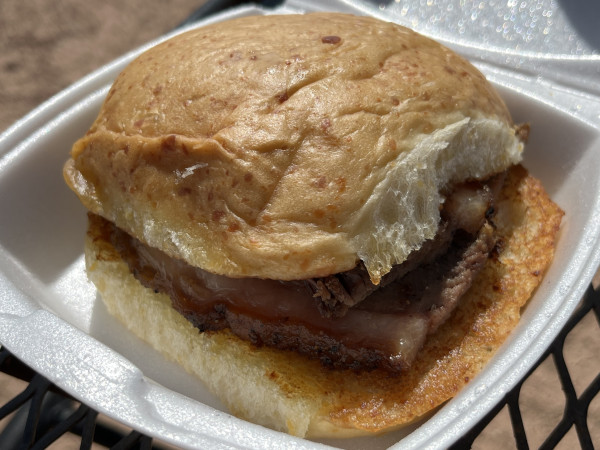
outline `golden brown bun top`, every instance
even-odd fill
[[[403,27],[371,18],[329,13],[305,15],[253,16],[215,24],[187,32],[148,50],[129,65],[116,80],[92,128],[73,147],[72,158],[65,167],[65,178],[86,206],[142,240],[192,264],[224,275],[292,279],[326,275],[351,268],[362,258],[374,282],[435,233],[439,221],[440,191],[452,184],[469,178],[484,178],[519,161],[522,147],[514,132],[510,117],[502,100],[477,69],[450,50]]]

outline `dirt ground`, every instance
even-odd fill
[[[203,0],[108,0],[100,2],[85,2],[81,0],[60,0],[51,2],[46,0],[1,0],[0,5],[0,132],[42,102],[88,73],[128,51],[172,29],[203,3]],[[561,417],[565,404],[557,374],[551,359],[545,362],[524,385],[520,401],[530,448],[537,448]],[[596,318],[589,314],[569,336],[566,345],[567,362],[579,394],[600,372],[600,331]],[[488,449],[500,449],[515,448],[508,410],[503,410],[476,441],[475,448]],[[600,448],[600,399],[598,395],[592,403],[588,416],[588,421],[596,446]],[[0,374],[0,406],[23,387],[20,383]],[[558,447],[566,449],[580,448],[575,431],[572,429]],[[74,442],[66,442],[61,448],[70,448]]]

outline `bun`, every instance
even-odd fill
[[[403,27],[371,18],[329,13],[307,15],[253,16],[215,24],[184,33],[145,52],[118,76],[92,128],[72,148],[72,158],[65,167],[65,179],[87,207],[147,244],[208,271],[233,277],[249,276],[285,280],[319,277],[348,270],[362,259],[374,283],[436,233],[443,190],[461,181],[486,178],[520,161],[522,147],[504,103],[478,70],[450,50]]]
[[[92,215],[86,243],[86,262],[89,276],[96,285],[110,313],[116,316],[134,333],[197,376],[239,417],[299,436],[314,437],[339,437],[378,432],[403,426],[421,417],[453,396],[482,369],[518,322],[521,309],[540,282],[553,256],[555,240],[563,213],[548,197],[538,180],[532,177],[519,165],[510,170],[499,200],[498,214],[495,219],[503,251],[496,257],[490,259],[449,320],[430,337],[409,370],[395,377],[384,371],[361,372],[325,369],[318,362],[293,353],[263,347],[257,348],[227,332],[199,332],[171,307],[168,297],[141,286],[111,245],[101,239]]]

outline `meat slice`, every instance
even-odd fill
[[[454,233],[443,255],[406,273],[406,268],[397,268],[398,274],[382,288],[375,290],[368,298],[346,312],[343,317],[323,317],[304,281],[288,282],[258,279],[234,279],[209,273],[147,246],[103,219],[95,217],[104,222],[105,238],[112,243],[137,279],[147,287],[170,296],[174,308],[184,316],[203,333],[228,328],[236,335],[255,344],[295,351],[318,359],[325,365],[338,368],[367,369],[380,368],[395,372],[400,371],[410,366],[428,335],[442,323],[455,307],[460,297],[468,288],[493,246],[492,227],[487,223],[475,237],[465,233]]]
[[[475,236],[487,220],[494,214],[494,198],[503,182],[503,176],[496,176],[484,183],[476,181],[471,181],[457,185],[446,198],[441,213],[443,220],[434,239],[425,242],[420,249],[412,253],[406,261],[393,267],[391,271],[383,277],[379,285],[375,285],[371,281],[364,265],[360,263],[352,270],[321,278],[305,280],[318,304],[319,310],[324,317],[340,317],[347,313],[348,309],[358,304],[368,297],[371,293],[393,282],[422,265],[427,264],[435,260],[446,251],[453,238],[454,233],[461,230]]]
[[[474,239],[467,233],[461,231],[456,234],[448,251],[432,263],[422,265],[391,285],[383,289],[375,296],[370,297],[355,308],[385,314],[423,314],[427,316],[428,324],[427,333],[433,333],[449,316],[458,304],[459,300],[470,287],[474,279],[482,268],[496,243],[493,226],[486,222]]]
[[[310,279],[305,281],[317,302],[318,309],[324,317],[343,317],[348,310],[361,302],[375,291],[388,285],[425,263],[433,261],[447,250],[452,241],[452,230],[448,227],[448,223],[444,222],[440,226],[435,238],[425,242],[421,249],[412,253],[404,263],[394,266],[390,272],[383,277],[379,285],[373,284],[365,267],[361,262],[352,270],[318,279]]]

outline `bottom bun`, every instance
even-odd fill
[[[556,238],[563,213],[548,197],[539,182],[518,165],[511,169],[499,201],[495,220],[500,238],[499,253],[489,258],[484,268],[450,319],[431,336],[410,369],[398,375],[378,370],[367,372],[326,369],[317,361],[293,353],[263,347],[257,348],[226,331],[201,333],[171,307],[169,298],[144,287],[134,278],[113,247],[105,241],[92,218],[86,242],[86,261],[89,277],[96,285],[109,311],[138,336],[197,376],[240,418],[298,436],[313,437],[347,437],[393,430],[415,421],[452,397],[482,369],[519,321],[520,311],[541,281],[543,274],[553,257]]]

